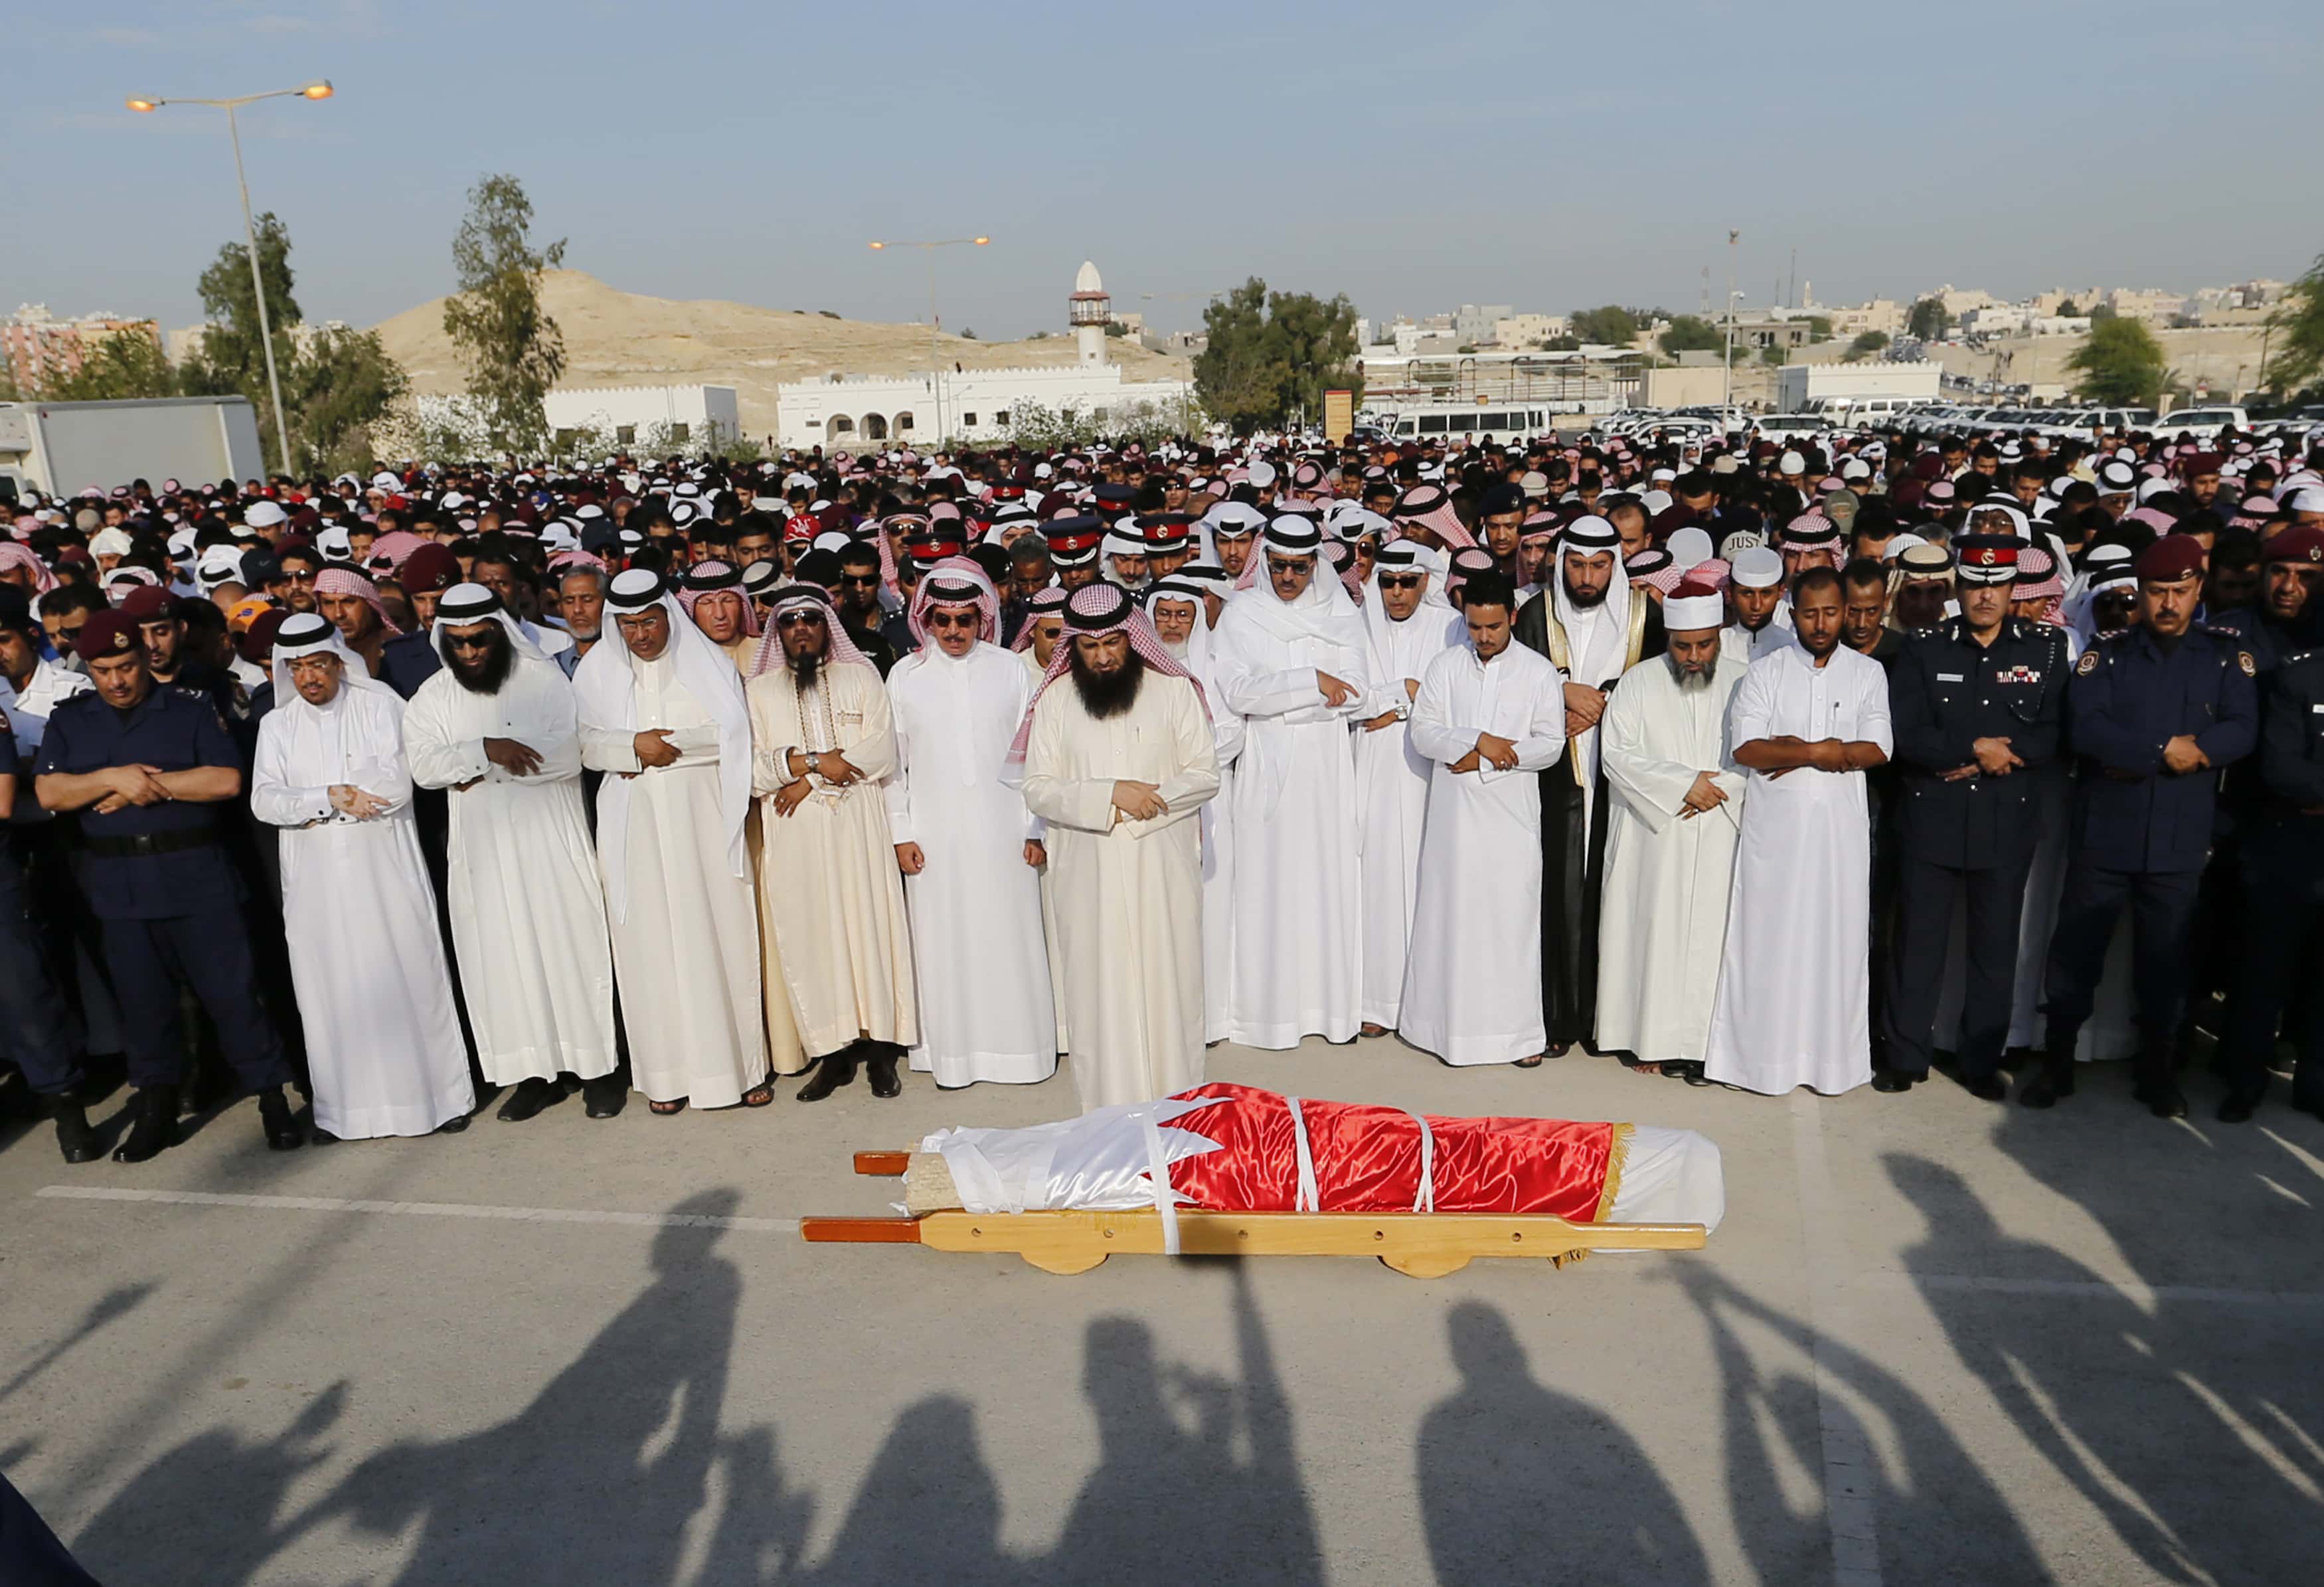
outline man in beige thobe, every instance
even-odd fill
[[[821,1100],[852,1081],[860,1058],[877,1097],[899,1095],[898,1057],[918,1039],[912,960],[902,886],[881,782],[898,762],[889,697],[879,672],[856,649],[818,589],[802,585],[780,591],[771,609],[776,645],[761,647],[761,672],[746,687],[755,747],[752,786],[761,801],[762,914],[776,937],[777,962],[768,967],[780,981],[805,1052],[815,1059],[816,1072],[797,1094],[803,1103]]]

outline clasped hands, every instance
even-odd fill
[[[389,807],[389,802],[352,785],[331,785],[327,790],[329,801],[334,810],[360,821],[373,819],[386,813]]]
[[[1955,782],[1981,775],[1996,777],[2005,776],[2014,770],[2023,769],[2025,763],[2011,749],[2012,739],[2006,736],[1977,738],[1972,744],[1973,761],[1941,774],[1941,781]]]
[[[1811,742],[1794,735],[1778,735],[1766,741],[1776,745],[1803,749],[1807,753],[1804,768],[1839,773],[1862,770],[1852,761],[1848,742],[1834,738]],[[1766,773],[1770,780],[1782,778],[1803,767],[1794,766],[1771,770]]]
[[[788,817],[812,792],[807,766],[808,752],[794,749],[788,752],[785,767],[792,778],[772,795],[777,817]],[[816,752],[815,774],[830,786],[844,788],[855,782],[863,775],[835,749]],[[676,760],[678,752],[666,745],[661,746],[669,759],[656,763],[666,764]],[[918,866],[905,865],[906,873],[917,873]],[[904,845],[898,845],[900,863]],[[645,759],[642,748],[640,752],[641,761]]]
[[[148,764],[137,763],[106,769],[96,773],[110,790],[93,807],[96,814],[109,815],[132,806],[142,807],[171,800],[174,797],[161,780],[161,769]]]
[[[1454,774],[1480,770],[1487,763],[1499,770],[1514,770],[1519,763],[1513,741],[1488,733],[1480,733],[1474,748],[1448,768]]]

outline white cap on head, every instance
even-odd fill
[[[1714,549],[1709,534],[1700,527],[1687,526],[1673,531],[1665,548],[1670,552],[1674,566],[1683,573],[1713,558]]]
[[[1799,451],[1786,449],[1778,459],[1778,474],[1786,475],[1803,475],[1805,470],[1805,459]]]
[[[1731,583],[1749,588],[1767,588],[1780,585],[1784,577],[1784,563],[1779,554],[1765,546],[1752,546],[1738,551],[1731,560]]]
[[[287,521],[290,515],[278,503],[263,500],[251,505],[244,513],[244,522],[252,528],[264,529],[276,527]]]
[[[1685,595],[1671,595],[1664,601],[1662,610],[1663,625],[1667,632],[1690,632],[1718,629],[1725,623],[1724,602],[1718,594]]]

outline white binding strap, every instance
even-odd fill
[[[1297,1184],[1295,1211],[1302,1213],[1320,1212],[1320,1198],[1308,1135],[1298,1096],[1286,1096],[1286,1100],[1294,1129],[1297,1170]]]
[[[1414,1208],[1415,1213],[1434,1213],[1435,1209],[1433,1181],[1434,1154],[1433,1134],[1425,1119],[1409,1110],[1403,1110],[1413,1119],[1419,1130],[1420,1161],[1418,1184]]]
[[[1164,1239],[1164,1254],[1174,1257],[1180,1254],[1180,1233],[1175,1195],[1171,1187],[1168,1163],[1157,1122],[1150,1110],[1140,1110],[1137,1114],[1147,1148],[1149,1163],[1149,1178],[1156,1209],[1160,1216]]]

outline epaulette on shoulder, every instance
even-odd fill
[[[2324,657],[2324,649],[2310,649],[2287,654],[2279,660],[2279,669],[2286,669]]]
[[[207,690],[198,687],[173,684],[165,686],[170,693],[180,698],[196,702],[208,702],[210,697]]]
[[[97,690],[88,687],[59,700],[51,711],[51,717],[67,712],[86,713],[93,706],[102,703]]]

